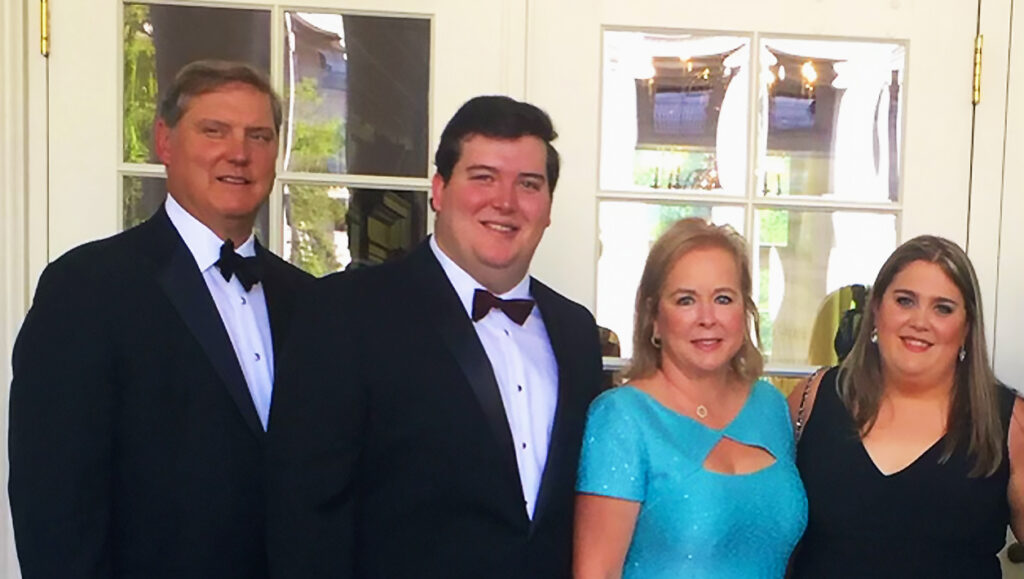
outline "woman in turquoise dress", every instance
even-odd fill
[[[784,397],[770,384],[758,379],[764,363],[757,347],[758,322],[745,243],[731,228],[714,226],[697,218],[677,222],[652,247],[638,288],[633,361],[626,373],[627,384],[610,390],[596,399],[589,410],[577,485],[574,573],[576,579],[607,578],[665,579],[682,577],[737,578],[783,578],[789,558],[806,525],[807,501],[796,469],[793,432]]]

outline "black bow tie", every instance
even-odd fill
[[[234,242],[228,238],[223,244],[220,251],[220,258],[215,264],[219,269],[225,280],[229,282],[233,274],[239,280],[246,292],[262,280],[263,274],[262,267],[257,257],[244,257],[234,252]]]
[[[475,289],[472,310],[472,319],[475,323],[487,315],[491,309],[496,308],[501,310],[513,321],[519,325],[523,325],[534,307],[534,299],[502,299],[483,289]]]

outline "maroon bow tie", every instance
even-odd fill
[[[475,289],[472,308],[472,320],[476,322],[486,316],[493,307],[499,309],[518,325],[523,325],[534,307],[534,299],[502,299],[483,289]]]

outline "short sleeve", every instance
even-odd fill
[[[635,393],[624,387],[619,387],[606,392],[593,401],[589,409],[585,429],[577,481],[577,492],[643,502],[645,495],[648,463],[644,446]]]

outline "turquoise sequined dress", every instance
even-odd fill
[[[630,385],[615,388],[599,396],[589,409],[576,491],[642,503],[623,572],[624,579],[675,579],[680,577],[737,578],[783,578],[789,557],[807,523],[807,501],[795,463],[793,433],[785,399],[770,383],[758,381],[741,411],[725,429],[717,430],[665,407],[648,394]],[[723,436],[744,444],[761,447],[776,457],[776,462],[762,470],[746,475],[725,475],[703,469],[704,459]]]

